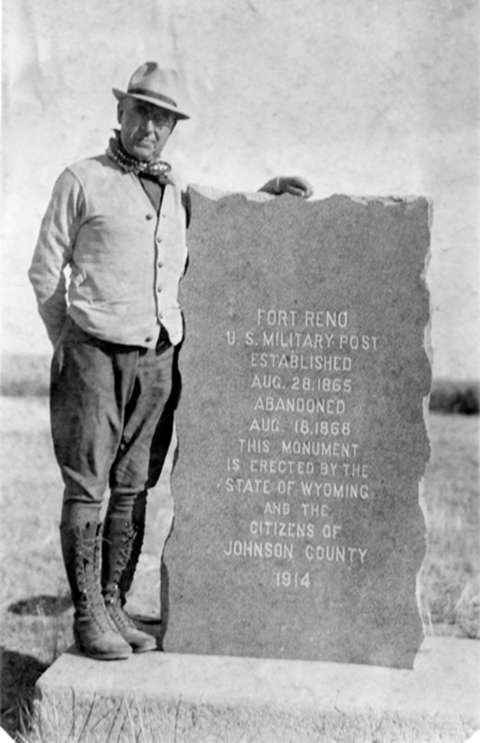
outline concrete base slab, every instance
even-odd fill
[[[145,743],[214,743],[297,743],[339,741],[374,743],[443,741],[463,743],[480,727],[480,643],[469,639],[427,637],[417,655],[414,671],[345,664],[154,653],[133,656],[127,661],[101,662],[86,658],[73,651],[62,655],[37,682],[36,725],[41,726],[43,739],[54,743],[58,740],[113,741],[141,741]]]

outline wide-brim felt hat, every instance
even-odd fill
[[[127,91],[122,91],[113,87],[113,94],[119,100],[125,97],[130,97],[145,101],[175,114],[178,119],[186,119],[190,118],[181,105],[181,88],[178,73],[172,69],[163,69],[155,62],[146,62],[135,71],[129,81]]]

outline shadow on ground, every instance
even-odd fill
[[[60,653],[71,644],[71,601],[68,595],[39,594],[11,602],[1,616],[2,638],[0,670],[1,725],[14,740],[18,733],[27,729],[31,715],[35,684],[39,678]]]
[[[19,615],[30,615],[35,616],[41,614],[47,616],[58,616],[71,606],[71,598],[67,595],[61,596],[39,595],[17,601],[9,605],[8,612]]]
[[[13,737],[18,730],[22,728],[22,724],[29,716],[31,712],[34,687],[37,680],[48,667],[30,655],[7,650],[1,647],[1,684],[0,688],[1,698],[1,724],[7,733]]]

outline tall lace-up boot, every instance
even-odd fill
[[[134,549],[136,538],[136,531],[131,521],[124,518],[116,518],[111,516],[106,520],[103,538],[102,581],[103,595],[107,612],[113,623],[124,639],[131,647],[134,653],[146,652],[156,649],[156,641],[154,637],[138,629],[135,623],[123,608],[125,601],[125,592],[121,593],[120,586],[126,570],[128,573],[128,580],[123,583],[124,587],[128,582],[128,589],[132,581],[141,546]]]
[[[127,595],[131,587],[142,549],[145,531],[146,507],[147,491],[143,491],[136,496],[131,517],[134,534],[129,559],[121,575],[119,582],[120,599],[122,607],[126,604]]]
[[[131,647],[123,638],[112,622],[106,609],[101,591],[99,563],[101,546],[101,524],[93,521],[87,521],[83,524],[68,525],[62,524],[60,529],[62,552],[74,606],[74,637],[77,648],[90,657],[101,660],[127,659],[131,654]]]

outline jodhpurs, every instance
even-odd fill
[[[73,503],[100,506],[107,488],[120,495],[136,494],[154,486],[158,480],[172,436],[174,411],[180,391],[180,380],[177,364],[177,351],[170,343],[164,330],[161,334],[156,349],[119,345],[94,338],[80,328],[68,317],[52,359],[50,401],[52,434],[55,453],[65,486],[64,504]]]

